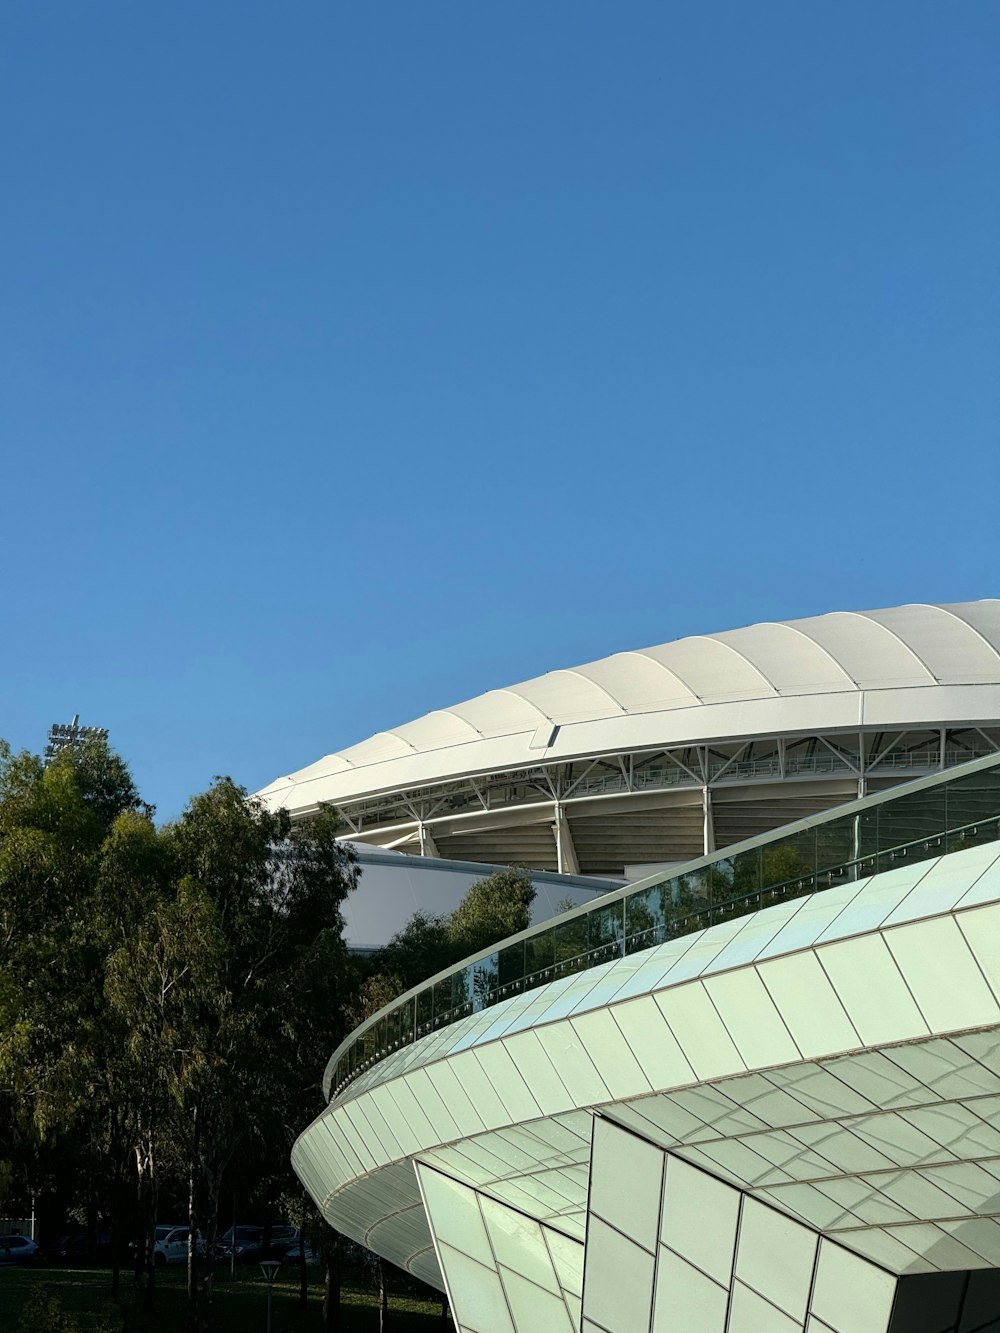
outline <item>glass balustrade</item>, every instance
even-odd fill
[[[970,846],[1000,840],[1000,756],[990,756],[794,824],[699,860],[666,877],[652,878],[603,897],[501,943],[494,951],[472,958],[404,996],[352,1034],[331,1060],[331,1095],[394,1050],[480,1010],[551,981],[786,900]]]

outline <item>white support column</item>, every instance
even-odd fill
[[[440,859],[440,854],[437,848],[430,830],[427,825],[421,822],[419,828],[420,856]]]
[[[555,804],[555,818],[553,826],[556,840],[557,866],[559,873],[573,874],[577,875],[581,873],[576,853],[571,830],[564,808],[560,803]]]
[[[702,789],[703,819],[703,854],[708,855],[716,850],[714,830],[714,823],[710,788],[706,784]]]

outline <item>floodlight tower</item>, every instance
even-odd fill
[[[107,739],[108,729],[100,727],[79,725],[79,715],[75,714],[70,724],[53,723],[50,728],[45,749],[43,753],[44,762],[48,764],[63,750],[68,748],[77,749],[90,740]]]

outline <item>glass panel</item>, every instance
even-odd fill
[[[596,908],[587,914],[588,950],[593,965],[620,956],[623,933],[623,916],[624,906],[622,900],[604,907]]]
[[[498,987],[498,953],[493,953],[475,964],[471,970],[470,993],[473,1009],[478,1010],[488,1006]]]
[[[851,823],[852,838],[850,859],[851,865],[850,878],[857,879],[875,873],[875,855],[878,849],[879,806],[848,817]]]
[[[625,900],[625,952],[630,953],[650,947],[662,940],[664,923],[669,910],[670,896],[668,883],[655,885],[628,896]]]
[[[710,899],[713,903],[727,901],[735,895],[734,880],[734,863],[732,858],[724,856],[707,867],[707,879]]]
[[[506,992],[510,993],[509,988],[512,983],[519,981],[524,977],[524,942],[520,941],[515,944],[502,948],[498,952],[498,978],[501,996]]]
[[[504,947],[469,967],[459,967],[433,987],[427,987],[353,1041],[338,1061],[335,1083],[340,1084],[395,1047],[511,995],[619,956],[648,948],[664,940],[749,913],[774,903],[865,876],[907,860],[922,860],[969,845],[1000,840],[1000,763],[999,759],[988,768],[894,797],[847,815],[836,816],[735,855],[722,854],[707,865],[660,882],[568,920],[560,919],[538,934]]]
[[[761,848],[753,848],[735,855],[732,859],[732,883],[734,896],[741,896],[756,893],[761,886]]]
[[[400,1036],[401,1044],[409,1044],[413,1039],[413,1032],[415,1012],[415,1001],[411,998],[400,1007]]]
[[[816,847],[817,887],[823,888],[842,883],[852,877],[849,867],[855,858],[857,842],[855,824],[855,818],[851,816],[837,819],[818,825],[816,829]]]
[[[930,850],[913,846],[925,841],[942,838],[946,826],[945,813],[945,790],[941,785],[884,803],[879,807],[878,846],[880,853],[904,847],[918,852]]]
[[[675,878],[672,882],[674,886],[673,898],[676,908],[685,913],[699,910],[710,903],[712,879],[711,867],[707,866]]]
[[[400,1020],[400,1009],[397,1007],[388,1014],[386,1020],[386,1036],[387,1044],[390,1050],[395,1049],[399,1044]]]
[[[429,987],[418,993],[416,998],[417,1010],[417,1021],[416,1034],[418,1038],[424,1035],[431,1030],[433,1014],[433,994]]]
[[[587,950],[588,921],[586,914],[557,924],[553,927],[554,939],[554,962],[556,975],[561,975],[576,970],[576,965]]]
[[[433,1024],[435,1028],[440,1027],[444,1021],[450,1017],[452,1006],[452,977],[446,977],[436,983],[433,987]]]
[[[542,984],[551,979],[554,956],[554,932],[550,928],[525,941],[525,962],[526,976],[535,984]]]

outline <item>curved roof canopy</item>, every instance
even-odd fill
[[[874,727],[957,725],[995,722],[1000,716],[1000,599],[945,605],[914,605],[862,612],[838,612],[789,622],[765,623],[709,635],[694,636],[568,668],[487,693],[374,736],[270,784],[258,794],[271,806],[298,810],[490,772],[606,754],[734,738]]]

